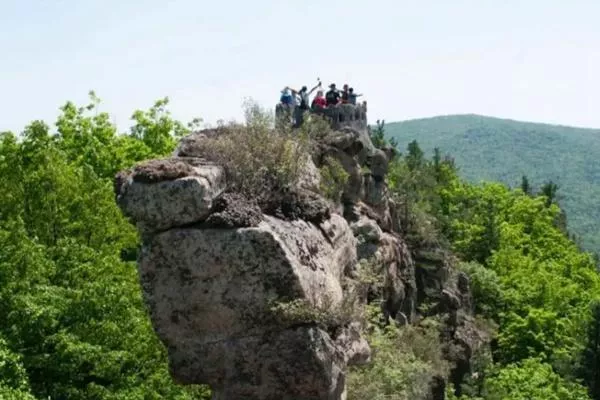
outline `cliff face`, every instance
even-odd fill
[[[201,143],[216,132],[197,133],[185,138],[172,158],[148,162],[119,174],[114,182],[118,202],[124,213],[135,222],[142,234],[143,242],[138,264],[143,291],[156,332],[167,347],[172,374],[183,383],[207,383],[213,390],[215,399],[318,399],[337,400],[345,398],[345,372],[348,365],[370,362],[370,348],[361,334],[360,320],[348,311],[374,297],[384,298],[384,315],[400,324],[411,323],[420,317],[416,306],[426,301],[433,303],[432,312],[445,315],[446,326],[442,334],[454,350],[447,355],[457,365],[452,378],[458,380],[468,371],[470,357],[485,340],[474,327],[470,314],[469,278],[453,272],[451,257],[438,249],[410,249],[399,234],[399,222],[384,179],[393,150],[374,149],[366,129],[340,128],[321,139],[308,165],[303,187],[278,197],[277,204],[266,207],[229,190],[223,167],[207,161],[211,155],[203,152]],[[328,157],[338,160],[350,178],[342,193],[342,204],[329,204],[309,187],[317,187],[319,176],[314,172]],[[373,265],[382,284],[368,289],[366,295],[358,290],[361,261]],[[432,387],[432,398],[443,398],[443,381]]]

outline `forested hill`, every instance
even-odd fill
[[[559,185],[559,198],[567,214],[569,230],[581,237],[581,241],[587,249],[598,252],[600,248],[600,209],[598,201],[600,197],[600,130],[532,123],[474,115],[450,115],[385,124],[387,135],[396,139],[403,150],[411,140],[416,140],[426,153],[430,154],[436,146],[444,153],[451,154],[464,177],[473,182],[485,181],[501,181],[514,187],[520,185],[522,176],[526,175],[533,190],[537,190],[545,182],[551,180]]]

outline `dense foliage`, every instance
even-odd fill
[[[138,161],[171,153],[178,137],[189,131],[186,126],[170,118],[167,98],[156,102],[148,111],[135,111],[131,131],[119,135],[107,114],[98,112],[99,101],[93,94],[87,107],[66,103],[54,128],[35,120],[19,136],[7,132],[0,135],[0,387],[0,398],[10,400],[49,399],[208,399],[209,391],[202,387],[181,388],[169,376],[165,351],[153,332],[142,301],[134,263],[138,241],[137,233],[115,206],[112,182],[114,174]],[[566,232],[565,218],[558,205],[562,192],[568,205],[583,197],[567,197],[570,180],[533,190],[528,182],[541,182],[553,177],[552,169],[518,169],[519,164],[486,162],[486,166],[515,167],[521,188],[511,189],[499,183],[472,184],[459,179],[455,162],[434,149],[430,160],[416,141],[409,142],[406,154],[397,156],[390,167],[388,183],[397,205],[403,234],[411,246],[436,246],[450,249],[462,260],[455,266],[470,275],[476,313],[498,327],[491,360],[481,360],[466,383],[448,392],[449,398],[495,400],[600,399],[600,279],[597,273],[597,260],[580,250]],[[372,365],[352,369],[347,379],[350,399],[419,399],[428,393],[432,377],[446,375],[450,366],[443,359],[435,318],[427,318],[417,326],[383,326],[375,315],[371,317],[370,340],[375,351]],[[287,141],[282,141],[269,166],[286,179],[297,176],[295,164],[279,166],[278,160],[297,159]],[[337,164],[329,164],[321,171],[332,189],[329,197],[336,198],[346,177]],[[377,146],[387,145],[383,129],[396,129],[381,122],[373,132]],[[577,208],[570,209],[569,223],[578,226]],[[474,128],[468,128],[471,138],[487,139]],[[457,131],[451,120],[445,129],[440,126],[437,132]],[[247,148],[265,153],[258,141]],[[595,177],[593,162],[584,168]]]
[[[600,297],[600,280],[595,259],[589,254],[582,252],[566,233],[561,212],[556,202],[555,190],[544,191],[539,195],[529,194],[520,189],[511,189],[500,183],[472,184],[459,179],[453,159],[440,159],[440,152],[435,148],[432,160],[426,158],[416,141],[408,144],[406,154],[392,162],[388,185],[396,196],[407,239],[417,245],[426,243],[449,248],[463,261],[457,266],[470,276],[477,313],[499,327],[493,351],[493,360],[480,366],[479,371],[472,371],[475,377],[456,390],[462,399],[588,399],[586,383],[592,398],[600,398],[597,369],[600,352],[600,314],[597,302]]]
[[[528,178],[528,184],[532,192],[538,192],[542,185],[550,180],[558,184],[561,197],[561,203],[566,211],[571,232],[579,236],[586,249],[600,253],[600,208],[597,203],[600,193],[600,130],[584,129],[521,122],[471,115],[456,115],[385,124],[386,133],[404,147],[412,140],[417,140],[425,152],[430,154],[437,146],[454,157],[463,177],[474,183],[482,181],[499,181],[514,187],[521,185],[523,175]]]
[[[70,102],[63,106],[54,130],[39,120],[32,122],[19,137],[6,131],[0,139],[0,298],[0,399],[176,399],[207,398],[208,394],[204,388],[183,388],[173,383],[168,372],[165,351],[154,334],[142,302],[135,265],[132,261],[138,240],[135,230],[122,216],[115,203],[111,180],[116,172],[140,160],[169,153],[174,147],[177,136],[186,132],[186,128],[171,118],[166,110],[167,99],[160,100],[147,111],[136,111],[133,116],[133,126],[129,134],[118,135],[107,114],[97,112],[98,100],[92,93],[90,106],[79,108]]]
[[[418,326],[408,325],[398,329],[393,325],[382,326],[376,322],[380,317],[376,307],[373,305],[368,308],[370,316],[372,329],[369,336],[369,342],[374,355],[374,361],[366,366],[352,368],[348,377],[348,396],[349,400],[371,399],[376,400],[408,400],[429,398],[432,376],[447,376],[449,366],[442,356],[442,346],[439,335],[438,322],[434,319],[427,319]]]

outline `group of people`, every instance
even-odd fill
[[[297,105],[300,110],[305,110],[335,106],[339,104],[357,104],[357,98],[363,95],[354,93],[354,89],[345,84],[340,92],[334,83],[329,85],[329,90],[324,94],[320,80],[318,84],[309,91],[307,87],[303,85],[300,90],[295,90],[289,87],[285,87],[282,91],[280,100],[282,104],[294,109]],[[310,95],[318,89],[315,97],[310,103]]]
[[[287,86],[281,91],[280,104],[289,116],[295,127],[299,127],[303,122],[305,112],[324,108],[337,106],[339,104],[357,104],[357,99],[362,94],[355,94],[353,89],[346,84],[340,92],[334,83],[329,85],[329,90],[324,94],[320,80],[318,80],[318,84],[310,90],[304,85],[300,90],[295,90]],[[317,89],[316,97],[310,102],[310,96]]]

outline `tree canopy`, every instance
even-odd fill
[[[385,123],[386,137],[396,140],[404,148],[410,141],[417,140],[424,151],[429,154],[437,147],[455,157],[461,176],[476,184],[482,181],[498,181],[513,187],[523,186],[531,192],[537,192],[550,181],[558,186],[559,199],[568,219],[570,232],[589,251],[600,252],[600,207],[596,204],[600,194],[600,162],[597,156],[600,152],[600,129],[586,129],[524,122],[473,115],[452,115],[431,118]]]

